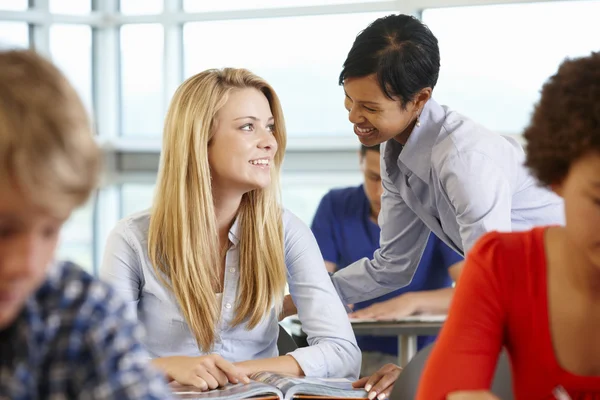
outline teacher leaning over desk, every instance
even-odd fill
[[[564,212],[560,198],[537,184],[524,167],[524,151],[515,139],[494,133],[450,108],[437,103],[431,96],[439,75],[440,59],[437,39],[427,27],[417,19],[406,15],[391,15],[376,20],[358,35],[344,63],[339,82],[344,87],[346,108],[359,141],[367,146],[381,144],[381,176],[384,189],[378,223],[381,227],[380,246],[371,259],[364,258],[333,274],[332,280],[344,304],[352,304],[381,296],[410,283],[431,232],[460,254],[465,254],[484,233],[491,231],[509,231],[526,230],[537,225],[564,224]],[[378,382],[373,391],[382,389]]]

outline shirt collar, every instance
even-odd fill
[[[229,233],[228,237],[231,242],[233,246],[231,247],[237,247],[239,243],[239,237],[240,233],[239,231],[240,227],[239,218],[239,214],[237,214],[235,219],[229,231]]]
[[[404,146],[392,139],[387,142],[385,150],[384,158],[391,163],[388,167],[392,167],[398,168],[397,163],[400,162],[416,175],[424,182],[428,182],[431,168],[431,159],[432,149],[437,140],[443,124],[445,120],[445,110],[431,98],[425,105],[419,118],[420,122],[420,127],[415,126]]]

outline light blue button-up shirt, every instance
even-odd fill
[[[298,316],[307,335],[310,346],[298,349],[288,354],[295,358],[307,377],[343,377],[354,379],[359,375],[361,355],[345,310],[328,276],[317,244],[309,228],[290,212],[284,211],[282,215],[284,232],[285,260],[290,293],[298,310]],[[198,356],[202,354],[183,316],[172,292],[163,286],[158,279],[148,257],[148,232],[150,217],[149,211],[144,211],[121,220],[109,235],[100,274],[103,279],[111,283],[129,303],[146,330],[145,346],[153,358],[177,355]],[[253,330],[246,330],[245,323],[231,328],[237,297],[239,258],[238,224],[236,220],[229,233],[229,238],[232,244],[226,255],[226,264],[220,316],[213,351],[229,361],[234,362],[278,356],[277,342],[278,334],[278,317],[274,308],[266,316]]]
[[[343,302],[352,304],[380,296],[410,283],[431,232],[460,254],[465,254],[484,233],[491,231],[513,231],[526,230],[538,225],[564,224],[564,210],[562,200],[552,192],[540,187],[524,166],[525,154],[516,139],[496,134],[431,99],[426,104],[420,117],[420,127],[415,127],[404,148],[394,140],[383,143],[381,150],[381,173],[384,192],[382,196],[379,223],[381,227],[380,246],[371,259],[363,258],[333,275],[332,280]]]

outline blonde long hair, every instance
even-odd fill
[[[246,329],[253,329],[268,314],[273,306],[280,307],[286,282],[281,211],[279,199],[279,178],[286,142],[285,126],[280,102],[273,88],[262,79],[245,69],[226,68],[221,70],[211,69],[190,77],[177,90],[171,102],[165,121],[161,162],[150,222],[148,242],[149,257],[159,278],[174,294],[181,310],[202,351],[209,352],[214,342],[220,307],[216,300],[215,289],[219,284],[219,271],[222,266],[208,158],[208,145],[214,133],[215,115],[226,102],[232,90],[255,87],[267,97],[274,119],[274,133],[278,148],[271,171],[271,185],[264,189],[254,190],[243,195],[238,213],[240,256],[238,295],[233,326],[246,322]]]

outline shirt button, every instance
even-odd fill
[[[225,306],[228,310],[229,309],[231,308],[231,304],[230,303],[226,303]]]
[[[235,268],[230,268],[230,273],[234,273],[235,272]]]

